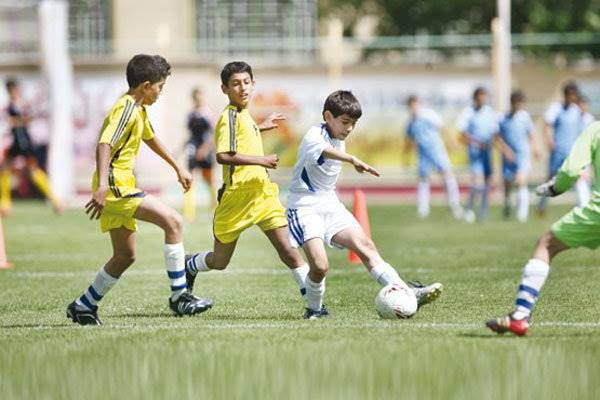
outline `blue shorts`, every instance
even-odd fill
[[[530,170],[530,160],[528,157],[520,156],[517,154],[515,154],[515,160],[512,162],[503,157],[502,161],[503,163],[503,176],[504,180],[511,181],[513,180],[516,174],[527,174]]]
[[[568,153],[558,152],[554,151],[550,153],[549,164],[549,173],[550,177],[551,177],[555,176],[562,165],[564,161],[568,155]]]
[[[442,172],[450,170],[451,166],[450,161],[446,152],[444,148],[443,150],[433,151],[419,151],[418,160],[418,169],[419,177],[428,177],[432,168],[435,168],[438,172]]]
[[[469,168],[470,172],[474,175],[482,175],[487,178],[492,175],[491,154],[490,146],[484,149],[481,149],[474,146],[469,146],[468,150],[469,160]]]

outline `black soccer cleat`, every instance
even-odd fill
[[[66,317],[70,319],[75,323],[82,325],[101,325],[101,322],[97,314],[98,307],[96,307],[92,310],[90,310],[79,308],[76,302],[72,302],[72,303],[68,305],[66,312]]]
[[[303,318],[309,320],[314,320],[326,317],[329,317],[329,311],[323,304],[321,310],[317,311],[307,308],[304,314]]]
[[[186,254],[185,257],[185,276],[188,290],[191,294],[193,291],[194,284],[197,274],[198,273],[194,274],[190,273],[188,269],[188,262],[193,256],[193,254]]]
[[[169,298],[169,305],[171,309],[177,316],[190,315],[201,313],[210,309],[213,305],[212,300],[204,298],[199,298],[195,296],[189,291],[185,291],[174,301]]]

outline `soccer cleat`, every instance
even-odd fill
[[[197,274],[193,274],[189,271],[187,266],[189,260],[194,256],[191,254],[186,254],[185,257],[185,274],[187,287],[189,292],[192,293],[193,291],[194,284]]]
[[[177,316],[190,315],[201,313],[210,309],[213,305],[212,300],[204,298],[199,298],[195,296],[189,291],[185,291],[174,301],[171,299],[169,299],[169,305],[171,309]]]
[[[307,308],[304,314],[303,318],[309,320],[314,320],[330,316],[329,312],[325,306],[324,304],[321,309],[321,310],[317,311]]]
[[[491,330],[499,334],[503,334],[510,331],[511,332],[518,336],[524,336],[528,332],[529,324],[529,318],[518,319],[514,319],[510,313],[509,315],[502,317],[490,320],[486,322],[486,326]]]
[[[422,306],[430,303],[438,299],[441,294],[443,290],[443,285],[438,282],[431,284],[425,285],[418,281],[407,282],[413,291],[417,299],[417,305],[419,309]]]
[[[66,312],[66,317],[70,319],[75,323],[82,325],[101,325],[101,322],[97,314],[97,306],[92,310],[81,308],[75,303],[77,302],[73,302],[68,305]]]

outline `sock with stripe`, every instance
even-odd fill
[[[166,268],[168,277],[169,277],[171,290],[171,298],[174,302],[182,293],[186,291],[187,287],[185,275],[185,253],[183,243],[177,243],[175,244],[164,244],[164,255]]]
[[[92,283],[76,302],[78,307],[90,310],[95,310],[98,303],[115,284],[118,280],[118,278],[113,277],[107,273],[104,268],[100,269]]]
[[[405,282],[400,278],[397,272],[390,264],[384,262],[373,267],[370,271],[370,273],[374,280],[382,286],[386,286],[392,284],[398,284],[403,286],[407,286]]]
[[[206,263],[206,257],[210,252],[198,252],[193,255],[186,263],[185,268],[189,273],[195,276],[199,272],[206,272],[211,270]]]
[[[308,263],[301,266],[291,270],[292,275],[298,286],[302,297],[306,297],[306,280],[309,270]]]
[[[319,311],[322,309],[325,290],[325,278],[320,282],[313,282],[307,275],[306,280],[306,295],[305,299],[307,308],[308,308],[314,311]]]
[[[529,317],[531,314],[533,307],[539,296],[539,293],[544,284],[549,272],[549,265],[544,261],[536,259],[530,259],[524,268],[515,304],[516,311],[513,314],[513,318],[518,319]]]

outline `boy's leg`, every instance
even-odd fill
[[[419,218],[425,218],[429,215],[430,211],[430,186],[429,181],[427,176],[421,176],[419,178],[417,190],[417,210]]]
[[[135,212],[135,218],[141,220],[152,223],[162,228],[165,234],[164,255],[167,274],[170,280],[171,294],[169,301],[172,310],[179,315],[187,314],[189,315],[205,311],[212,306],[212,302],[207,299],[200,299],[193,296],[188,292],[187,287],[185,269],[185,253],[182,241],[182,229],[183,221],[180,214],[151,195],[147,195],[142,201]]]
[[[98,272],[94,280],[85,292],[74,302],[70,304],[67,310],[67,316],[76,322],[82,325],[92,324],[99,325],[100,321],[97,316],[98,303],[114,285],[123,273],[135,261],[135,232],[122,227],[110,231],[110,235],[113,249],[113,255],[105,265]]]
[[[529,326],[529,320],[532,310],[549,273],[550,263],[554,256],[569,248],[550,231],[540,237],[537,243],[532,257],[524,267],[515,302],[515,310],[507,316],[491,320],[486,323],[486,326],[496,333],[503,333],[510,331],[520,336],[527,333]]]
[[[230,243],[221,243],[215,236],[213,247],[213,251],[202,251],[185,256],[185,262],[186,280],[189,292],[193,290],[194,284],[196,277],[199,272],[207,272],[211,270],[224,270],[228,265],[236,247],[237,240]]]
[[[516,217],[519,222],[526,222],[528,217],[529,207],[529,193],[527,183],[527,176],[525,172],[518,172],[516,176],[515,182],[517,186],[517,213]]]
[[[314,319],[328,315],[328,311],[324,308],[323,303],[325,288],[326,275],[328,270],[328,260],[323,241],[321,238],[312,238],[303,243],[303,247],[311,269],[306,277],[306,303],[307,311],[304,316],[305,319]]]
[[[214,181],[213,167],[212,165],[209,167],[201,169],[203,181],[208,185],[209,189],[210,197],[209,202],[210,206],[210,210],[214,210],[216,206],[217,193]]]
[[[447,195],[448,206],[452,212],[452,213],[455,218],[459,218],[462,216],[463,212],[460,206],[460,196],[458,184],[455,175],[451,169],[446,169],[442,171],[444,182],[445,187]]]
[[[62,203],[54,194],[51,188],[50,183],[46,174],[38,165],[36,160],[33,158],[28,158],[27,162],[28,168],[30,172],[31,180],[40,191],[51,203],[54,210],[57,214],[62,214],[64,211],[64,207]]]
[[[285,226],[265,231],[264,233],[277,251],[280,258],[283,263],[290,268],[294,279],[298,286],[302,296],[305,296],[306,292],[306,278],[309,271],[309,267],[302,257],[299,251],[291,246],[288,239],[288,227]]]

